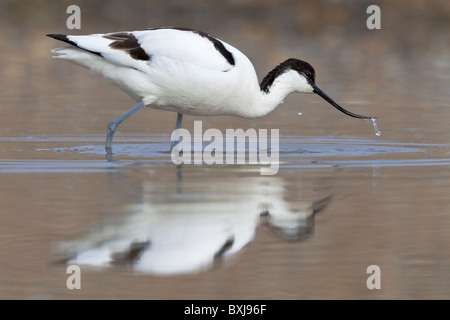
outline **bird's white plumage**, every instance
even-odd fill
[[[287,59],[267,74],[260,84],[253,66],[249,59],[242,53],[231,45],[200,31],[168,27],[141,31],[121,32],[80,36],[52,34],[47,35],[72,45],[52,50],[56,54],[55,58],[61,58],[85,67],[98,74],[102,75],[105,80],[114,84],[129,94],[138,104],[109,123],[105,148],[110,156],[113,136],[117,126],[143,107],[144,105],[152,108],[177,112],[176,130],[180,128],[183,114],[207,116],[220,115],[230,115],[248,118],[254,118],[263,116],[274,110],[291,92],[316,93],[340,111],[355,118],[370,119],[375,123],[375,118],[355,114],[341,107],[315,85],[315,72],[311,65],[299,59]]]
[[[235,115],[243,117],[257,117],[262,116],[273,110],[284,98],[289,93],[283,92],[274,92],[269,99],[262,99],[267,95],[260,91],[257,76],[252,64],[246,56],[234,47],[222,41],[224,48],[232,54],[236,65],[231,65],[208,38],[192,31],[165,28],[151,30],[127,32],[134,35],[141,47],[150,58],[148,61],[137,60],[130,56],[126,50],[120,50],[109,47],[116,40],[105,37],[115,34],[95,34],[83,36],[68,36],[66,37],[78,47],[70,46],[53,50],[57,58],[65,59],[88,68],[94,73],[102,75],[106,81],[114,83],[137,101],[143,101],[147,107],[194,115]]]
[[[210,69],[215,71],[224,72],[229,71],[232,67],[207,38],[203,37],[196,33],[172,29],[154,29],[156,30],[136,31],[131,33],[135,36],[145,52],[149,53],[157,59],[159,57],[164,57],[169,59],[201,68]],[[222,41],[221,41],[228,51],[232,51],[236,54],[237,49]]]

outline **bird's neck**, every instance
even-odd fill
[[[231,110],[230,115],[237,115],[248,118],[256,118],[264,116],[273,111],[291,92],[312,92],[312,87],[307,82],[305,78],[299,74],[299,72],[293,69],[292,64],[295,59],[289,59],[277,66],[266,75],[260,84],[258,84],[256,73],[249,71],[245,74],[253,73],[254,77],[247,78],[247,81],[241,81],[233,90],[237,103],[228,110]]]
[[[269,113],[279,106],[290,93],[296,91],[294,87],[291,85],[292,81],[288,78],[290,77],[289,73],[277,73],[277,67],[264,78],[259,87],[258,93],[256,94],[255,105],[252,109],[255,113],[255,117],[261,117]]]

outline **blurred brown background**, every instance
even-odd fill
[[[444,1],[305,1],[235,1],[80,1],[76,3],[81,9],[81,30],[67,30],[66,26],[68,1],[1,1],[0,6],[0,21],[1,69],[2,111],[8,114],[1,119],[0,136],[58,132],[77,133],[87,130],[92,133],[103,133],[105,126],[104,117],[105,108],[91,106],[106,103],[108,119],[128,108],[133,102],[127,96],[108,85],[99,84],[99,77],[90,77],[80,68],[61,61],[52,61],[49,50],[63,44],[44,36],[48,33],[86,34],[172,25],[197,29],[207,32],[237,47],[251,59],[260,79],[278,63],[290,57],[300,58],[309,62],[315,67],[319,86],[332,97],[354,112],[379,116],[390,114],[379,121],[381,126],[394,130],[404,126],[409,127],[419,120],[410,110],[413,104],[422,111],[420,127],[430,126],[441,127],[447,124],[444,114],[430,106],[429,101],[448,108],[449,50],[448,31],[449,27],[450,5]],[[366,28],[367,8],[371,4],[377,4],[381,9],[381,30],[370,30]],[[303,126],[304,134],[324,133],[315,116]],[[281,121],[284,106],[262,120],[265,126]],[[157,130],[162,120],[174,118],[170,113],[154,111],[160,121],[149,125]],[[148,123],[134,118],[132,126],[140,133],[148,127]],[[74,117],[87,111],[92,116],[83,123],[72,124]],[[329,105],[316,108],[308,108],[308,112],[331,113]],[[317,102],[317,98],[305,95],[293,102],[298,105],[298,101]],[[30,122],[26,130],[11,124],[25,120]],[[363,128],[364,124],[349,118],[341,121]],[[51,97],[64,99],[64,105],[49,103]],[[211,126],[220,128],[221,120],[208,119]],[[393,107],[390,99],[402,100],[405,105]],[[428,124],[421,121],[439,121]]]

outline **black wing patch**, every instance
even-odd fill
[[[233,66],[235,65],[235,61],[233,56],[231,52],[227,50],[221,41],[215,38],[208,34],[201,31],[191,30],[193,32],[207,39],[212,42],[214,46],[217,51],[222,54],[229,64]]]
[[[234,66],[235,64],[235,60],[231,52],[227,50],[222,42],[218,39],[204,32],[192,29],[187,28],[173,27],[163,27],[161,28],[156,28],[150,29],[148,30],[168,29],[172,29],[176,30],[192,32],[201,36],[207,39],[213,44],[215,49],[225,58],[230,65]]]
[[[104,38],[110,39],[115,41],[110,44],[109,43],[109,47],[113,49],[123,50],[129,53],[131,57],[137,60],[141,60],[146,61],[151,60],[151,56],[150,56],[141,48],[139,43],[135,36],[130,33],[120,32],[118,33],[113,33],[105,35]]]
[[[111,263],[115,265],[130,264],[132,264],[139,260],[139,259],[145,250],[147,250],[150,245],[150,244],[149,240],[145,242],[137,242],[131,243],[128,249],[123,252],[116,252],[111,255],[112,262]]]

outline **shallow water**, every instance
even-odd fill
[[[74,293],[65,287],[66,263],[82,265],[82,289],[78,297],[181,298],[188,294],[192,298],[236,298],[236,293],[255,298],[326,298],[438,297],[448,289],[441,281],[446,280],[449,263],[447,257],[450,200],[448,196],[450,155],[450,145],[403,143],[352,139],[280,137],[280,170],[275,176],[261,176],[256,165],[194,165],[174,166],[167,151],[169,144],[162,137],[119,138],[114,145],[116,154],[113,162],[104,161],[103,140],[97,137],[2,139],[1,146],[13,158],[0,160],[2,179],[2,259],[9,281],[8,297],[44,298],[74,297]],[[366,268],[373,263],[381,266],[383,291],[376,293],[365,288]],[[159,289],[142,291],[145,287],[143,279]],[[131,289],[111,292],[112,288],[127,284]],[[241,287],[240,281],[248,282],[249,286]],[[19,159],[24,153],[29,155],[26,159]]]
[[[175,166],[168,151],[176,114],[144,109],[121,125],[114,139],[112,161],[106,161],[103,149],[107,122],[134,104],[127,96],[81,68],[51,58],[49,50],[58,45],[42,35],[66,30],[55,21],[32,17],[18,30],[10,28],[20,9],[1,21],[3,28],[23,35],[1,50],[0,109],[0,298],[15,299],[346,299],[449,299],[450,293],[450,146],[449,45],[444,41],[449,22],[432,14],[433,5],[406,9],[394,1],[384,3],[385,7],[403,13],[405,26],[418,25],[415,17],[432,32],[402,33],[404,26],[391,23],[387,14],[384,26],[377,34],[344,29],[353,19],[344,3],[332,26],[302,25],[308,32],[300,33],[294,25],[306,20],[302,12],[281,6],[272,14],[270,3],[256,7],[226,5],[222,11],[201,7],[212,15],[197,23],[248,53],[260,75],[286,57],[297,54],[315,66],[320,87],[350,111],[376,116],[381,136],[376,136],[371,121],[348,118],[314,95],[290,95],[278,109],[263,119],[247,120],[230,117],[197,118],[186,116],[182,127],[192,131],[194,120],[202,120],[204,128],[280,129],[278,173],[263,177],[258,164],[190,165]],[[113,20],[105,10],[106,23],[96,26],[98,19],[84,19],[82,32],[113,31],[127,24]],[[81,290],[69,290],[66,285],[68,264],[81,266]],[[366,285],[369,265],[381,267],[381,290],[369,290]],[[191,21],[176,21],[164,5],[158,4],[160,10],[149,16],[177,25]],[[307,4],[304,11],[326,14],[326,6]],[[277,14],[283,15],[284,33],[275,28]],[[226,20],[229,8],[237,9],[237,18]],[[196,16],[184,5],[179,5],[187,15]],[[88,13],[89,3],[80,3]],[[53,11],[66,10],[54,4]],[[130,1],[132,9],[142,5]],[[232,32],[238,25],[242,33]],[[299,14],[299,20],[289,14]]]

